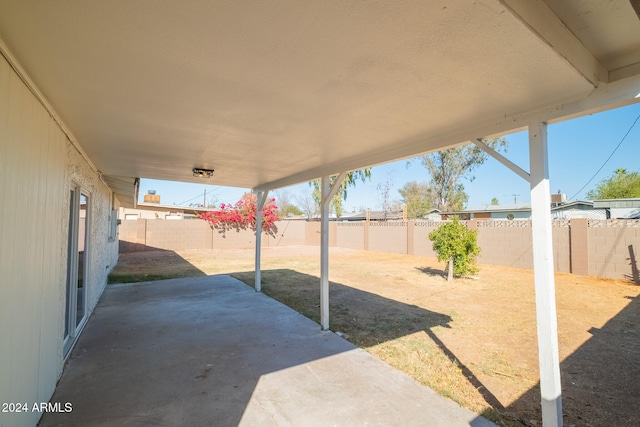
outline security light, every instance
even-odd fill
[[[206,178],[210,178],[213,174],[214,170],[213,169],[193,168],[192,173],[193,171],[193,176],[198,177]]]

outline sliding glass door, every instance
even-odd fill
[[[73,345],[83,325],[86,315],[86,304],[88,283],[87,278],[89,246],[89,228],[90,224],[89,211],[90,202],[89,195],[78,188],[70,189],[69,205],[67,269],[65,315],[64,340],[64,352],[65,358]]]

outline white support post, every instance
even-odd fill
[[[262,228],[262,212],[268,193],[268,189],[263,191],[256,191],[255,193],[257,197],[256,204],[256,231],[255,264],[255,292],[261,292],[261,250]]]
[[[547,124],[536,120],[529,125],[530,180],[531,188],[534,278],[535,286],[537,326],[542,414],[543,427],[561,427],[563,423],[562,412],[557,323],[552,242],[552,229],[550,208],[551,204],[548,165],[547,132]]]
[[[322,177],[321,184],[321,194],[322,198],[321,211],[321,270],[320,274],[321,278],[320,300],[321,310],[321,326],[322,330],[329,330],[329,289],[328,268],[329,228],[328,222],[330,202],[335,195],[346,175],[346,172],[342,172],[337,178],[330,187],[329,176]]]
[[[322,205],[321,208],[321,263],[321,269],[320,273],[321,279],[320,293],[321,321],[321,326],[322,330],[329,330],[329,294],[328,271],[328,242],[329,232],[328,227],[329,203],[324,200],[328,198],[329,190],[329,176],[322,177],[321,186]]]

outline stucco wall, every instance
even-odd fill
[[[255,244],[255,232],[249,229],[245,230],[238,230],[232,229],[222,233],[217,229],[212,229],[209,224],[204,221],[195,219],[179,220],[138,219],[134,220],[123,221],[119,227],[120,252],[129,252],[149,250],[224,249],[253,248]],[[288,245],[305,245],[306,222],[284,220],[276,222],[277,230],[274,236],[263,234],[262,247],[272,247]]]
[[[276,223],[278,229],[275,237],[270,238],[267,240],[269,247],[273,247],[293,245],[305,245],[305,237],[306,221],[294,220],[284,220]]]
[[[374,251],[397,253],[407,253],[407,226],[406,222],[371,222],[369,225],[369,250]]]
[[[589,220],[588,235],[589,247],[593,248],[588,254],[588,275],[611,278],[624,278],[640,284],[640,220]]]
[[[69,202],[69,191],[73,182],[83,186],[91,194],[88,267],[88,310],[92,310],[106,283],[107,274],[117,261],[117,241],[108,242],[108,220],[111,204],[111,193],[67,139],[61,129],[4,58],[0,55],[0,199],[3,203],[0,207],[0,324],[2,328],[2,344],[0,348],[0,402],[21,402],[30,404],[49,401],[63,367],[63,346]],[[21,414],[0,412],[0,426],[34,426],[41,414],[29,411]]]
[[[413,242],[414,246],[413,253],[415,255],[437,258],[437,254],[433,251],[432,242],[428,239],[428,235],[443,223],[440,221],[415,221],[415,225],[413,231]]]
[[[108,274],[116,265],[118,258],[118,240],[109,241],[109,219],[112,207],[112,192],[106,185],[73,145],[66,141],[66,157],[65,202],[72,187],[79,187],[81,191],[88,193],[89,197],[89,222],[88,245],[87,266],[89,270],[87,293],[88,311],[92,312],[106,286]],[[64,203],[64,218],[68,218],[68,202]],[[65,233],[68,232],[68,223],[65,222]],[[116,202],[114,208],[118,207]],[[66,250],[64,254],[66,260]]]
[[[533,269],[533,263],[531,221],[477,221],[478,243],[481,249],[478,259],[479,263],[502,265],[519,268]],[[569,221],[553,221],[552,231],[555,271],[564,272],[570,272]]]
[[[582,219],[552,221],[554,261],[555,271],[619,279],[627,279],[640,283],[637,251],[640,246],[640,220],[612,220],[602,221]],[[255,240],[252,230],[228,231],[225,238],[202,221],[194,220],[170,221],[141,219],[136,221],[123,221],[120,228],[121,252],[160,249],[172,250],[206,248],[253,248]],[[432,250],[432,243],[428,238],[429,233],[441,225],[441,221],[422,220],[402,222],[330,222],[329,245],[352,249],[411,254],[436,258],[437,254]],[[468,226],[478,230],[478,241],[481,251],[478,263],[501,265],[529,269],[533,267],[531,221],[482,220],[467,222]],[[278,232],[275,237],[263,236],[263,247],[298,245],[318,246],[320,242],[320,221],[278,221]]]
[[[365,250],[365,222],[360,221],[356,222],[338,222],[336,225],[336,245],[339,247],[361,250]]]

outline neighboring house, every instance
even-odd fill
[[[624,199],[618,199],[596,200],[593,201],[594,207],[607,210],[609,214],[608,218],[617,219],[640,219],[640,198],[626,198]]]
[[[510,208],[497,206],[489,206],[483,209],[469,209],[464,211],[452,212],[445,212],[441,213],[441,219],[445,220],[457,215],[460,219],[467,220],[485,220],[489,219],[496,220],[531,220],[531,208],[528,206]],[[550,208],[552,219],[563,219],[568,220],[577,218],[600,219],[608,219],[607,210],[603,208],[598,208],[594,207],[594,203],[590,201],[575,201],[567,203],[561,204],[556,204]]]
[[[603,220],[608,218],[606,209],[596,208],[593,202],[589,201],[574,201],[562,205],[551,208],[552,219],[577,219],[582,218]]]
[[[515,219],[520,220],[526,220],[530,219],[531,213],[531,207],[517,207],[512,208],[496,206],[489,206],[485,208],[473,209],[468,209],[463,211],[441,212],[440,217],[441,220],[448,220],[455,216],[456,216],[462,220],[481,220],[494,219],[511,220]]]
[[[345,221],[399,221],[403,220],[403,210],[396,210],[384,212],[385,211],[374,211],[367,209],[366,211],[355,213],[342,215],[338,220]]]
[[[142,203],[138,203],[133,207],[128,207],[120,206],[118,218],[125,220],[150,219],[163,219],[167,220],[188,219],[196,218],[199,215],[212,209],[209,209],[201,206],[193,207],[187,207],[171,205],[161,205],[161,196],[156,194],[155,190],[149,190],[148,194],[145,194]]]
[[[338,220],[347,221],[399,221],[406,220],[406,213],[402,210],[395,210],[387,212],[381,211],[375,211],[368,210],[366,211],[344,215]],[[420,219],[433,220],[440,220],[440,211],[436,209],[431,209],[427,215]]]
[[[135,208],[120,207],[119,212],[119,217],[123,220],[152,219],[163,219],[167,220],[186,219],[196,218],[200,214],[206,212],[211,209],[196,207],[185,207],[147,203],[138,203]]]
[[[135,208],[130,208],[120,207],[119,218],[124,220],[141,219],[188,219],[195,218],[199,215],[210,210],[211,209],[168,205],[164,205],[148,203],[138,203]]]

